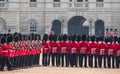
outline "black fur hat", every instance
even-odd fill
[[[112,44],[113,41],[113,37],[110,37],[109,40]]]
[[[8,43],[12,42],[12,38],[13,40],[12,36],[8,36],[7,39],[7,43]]]
[[[76,35],[74,35],[73,34],[72,39],[73,42],[76,41]]]
[[[81,36],[79,34],[77,37],[77,42],[81,41]]]
[[[2,37],[1,40],[1,44],[3,44],[7,42],[6,39],[6,37]]]
[[[53,41],[53,35],[51,33],[49,36],[49,40],[52,41]]]
[[[59,35],[58,40],[61,41],[63,40],[63,36],[61,35]]]
[[[57,40],[57,35],[55,33],[53,36],[53,41],[56,42]]]
[[[109,39],[110,41],[110,37],[105,37],[105,41],[106,43],[110,42]]]
[[[118,39],[118,43],[120,44],[120,36]]]
[[[99,42],[100,41],[100,37],[96,37],[96,42]]]
[[[92,42],[96,41],[96,37],[94,36],[92,36],[90,37]]]
[[[116,35],[114,38],[114,42],[117,42],[118,41],[118,37]]]
[[[48,34],[44,34],[43,39],[43,41],[47,41],[48,39]]]
[[[65,34],[63,36],[63,41],[67,41],[68,36]]]
[[[100,41],[104,41],[104,36],[101,36],[100,39]]]
[[[87,38],[85,34],[82,35],[82,40],[85,41],[86,41],[86,37]]]
[[[72,35],[69,35],[68,38],[69,41],[73,40],[72,39]]]

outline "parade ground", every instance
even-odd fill
[[[74,68],[68,67],[70,68],[62,67],[52,67],[48,66],[50,67],[36,67],[27,69],[23,69],[11,71],[8,71],[0,72],[0,74],[120,74],[120,69],[115,69],[101,68],[102,69],[98,68]]]
[[[0,74],[120,74],[120,69],[116,69],[102,68],[84,68],[76,67],[78,68],[74,67],[58,67],[46,66],[48,67],[38,66],[40,67],[35,67],[23,69],[15,70],[11,71],[7,71],[6,67],[5,70],[6,71],[1,72],[0,70]],[[40,58],[40,65],[42,60],[42,55]]]

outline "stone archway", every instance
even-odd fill
[[[84,17],[80,16],[75,16],[71,18],[68,22],[68,34],[73,34],[80,35],[84,34],[89,35],[89,27],[87,26],[83,26],[83,24],[86,20]]]
[[[60,35],[61,33],[61,21],[59,20],[54,20],[52,23],[52,30],[53,30],[55,34]]]
[[[103,20],[97,20],[95,23],[95,35],[98,36],[104,36],[104,28],[105,30],[104,24],[105,24]]]

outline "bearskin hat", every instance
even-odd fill
[[[109,39],[110,41],[110,37],[105,37],[105,41],[106,43],[110,42]]]
[[[53,41],[56,42],[57,40],[57,35],[55,33],[53,36]]]
[[[63,41],[67,41],[67,37],[68,38],[66,34],[64,34],[63,37]]]
[[[92,42],[96,41],[96,37],[95,36],[91,36],[91,40]]]
[[[104,36],[101,36],[100,39],[100,41],[104,41]]]
[[[12,38],[13,40],[12,36],[8,36],[7,39],[7,43],[8,43],[12,42]]]
[[[118,43],[120,44],[120,36],[118,39]]]
[[[81,36],[79,34],[77,37],[77,42],[80,42],[81,40]]]
[[[114,42],[117,42],[118,41],[118,37],[116,35],[114,38]]]
[[[87,38],[85,34],[82,35],[82,40],[85,41],[86,41],[86,37]]]
[[[76,41],[76,35],[74,35],[73,34],[72,39],[73,42]]]
[[[48,34],[44,34],[43,39],[43,41],[47,41],[48,39]]]
[[[59,35],[58,40],[61,41],[63,40],[63,36],[61,35]]]
[[[6,42],[6,37],[2,37],[1,40],[1,44],[7,43]]]
[[[53,35],[51,33],[49,36],[49,40],[52,41],[53,41]]]
[[[72,39],[72,35],[69,35],[68,38],[69,41],[73,40]]]

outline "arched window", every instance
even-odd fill
[[[6,32],[5,31],[5,20],[1,18],[0,19],[0,33]]]
[[[36,20],[35,19],[31,19],[29,22],[29,31],[32,32],[36,32],[37,30],[37,26],[38,24]]]

